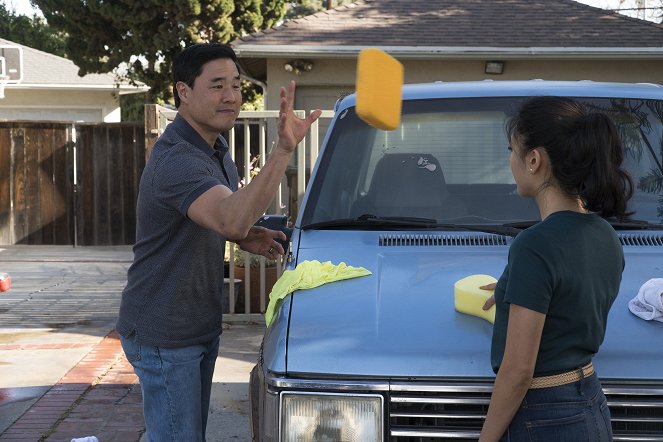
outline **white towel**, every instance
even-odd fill
[[[631,300],[628,305],[630,311],[637,316],[646,320],[653,320],[663,322],[663,278],[655,278],[649,280],[642,285],[636,297]]]

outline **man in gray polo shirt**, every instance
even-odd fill
[[[175,58],[173,65],[173,86],[178,115],[156,142],[141,177],[137,207],[137,228],[133,263],[128,272],[127,284],[123,292],[117,327],[126,356],[140,379],[148,441],[204,441],[213,373],[222,329],[222,308],[223,262],[227,240],[235,242],[244,250],[273,259],[284,251],[277,239],[285,239],[284,233],[252,226],[271,203],[294,149],[320,114],[317,110],[304,119],[297,118],[293,112],[295,86],[293,81],[287,90],[282,87],[277,144],[260,173],[246,186],[238,190],[237,169],[228,152],[228,146],[220,133],[233,127],[241,105],[240,80],[235,54],[229,46],[215,44],[199,44],[187,48]]]

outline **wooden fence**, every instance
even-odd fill
[[[0,122],[0,244],[117,245],[133,243],[135,234],[135,206],[139,178],[145,163],[145,139],[143,123],[83,123],[79,124],[50,122]]]
[[[0,245],[17,244],[52,245],[132,245],[135,239],[135,210],[140,177],[152,145],[175,115],[174,111],[154,105],[146,107],[145,123],[112,123],[0,122]],[[271,285],[267,276],[270,270],[262,259],[259,269],[229,266],[229,318],[240,320],[258,320],[265,309]],[[278,111],[241,112],[236,127],[227,134],[233,158],[237,163],[240,177],[250,177],[251,162],[258,154],[262,167],[266,157],[269,121],[275,126]],[[309,135],[299,146],[291,169],[286,173],[286,190],[276,192],[275,212],[284,211],[294,218],[303,197],[308,176],[317,156],[320,136],[316,121]],[[245,292],[236,298],[236,281],[241,282]],[[333,111],[325,111],[321,117],[331,119]],[[305,116],[305,111],[297,111],[298,115]],[[231,250],[230,263],[235,261]]]
[[[145,142],[144,125],[140,123],[109,123],[99,124],[77,125],[76,154],[76,188],[77,200],[75,213],[76,219],[76,236],[78,245],[112,245],[133,244],[135,240],[135,211],[139,182],[145,163]]]

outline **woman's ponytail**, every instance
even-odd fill
[[[535,97],[524,103],[519,112],[508,124],[507,129],[509,137],[516,136],[521,140],[526,152],[538,147],[543,147],[550,158],[552,175],[560,189],[571,197],[579,197],[586,209],[606,217],[614,216],[620,219],[627,217],[627,202],[633,192],[633,183],[626,171],[621,168],[624,157],[624,149],[617,129],[614,123],[607,115],[600,112],[588,112],[584,105],[572,99],[561,97]]]
[[[578,137],[576,139],[578,148],[585,151],[595,159],[589,163],[584,175],[580,177],[577,187],[578,195],[584,203],[586,209],[598,213],[606,217],[614,216],[620,219],[627,217],[627,202],[633,193],[633,184],[631,178],[621,167],[624,157],[624,150],[622,142],[615,124],[606,114],[598,112],[592,112],[579,119]]]

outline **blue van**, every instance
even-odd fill
[[[514,235],[540,220],[535,202],[518,196],[510,168],[505,122],[528,97],[546,95],[572,97],[611,116],[618,126],[626,149],[626,164],[636,187],[629,209],[634,212],[629,222],[612,222],[624,247],[626,263],[620,293],[611,311],[605,341],[594,361],[610,405],[615,441],[663,441],[663,322],[644,320],[629,312],[628,303],[648,279],[663,277],[663,87],[655,84],[530,81],[491,81],[405,85],[401,123],[395,131],[382,131],[366,125],[356,114],[354,94],[339,101],[293,230],[290,269],[307,259],[366,268],[373,274],[291,293],[285,298],[264,336],[259,362],[252,372],[250,397],[254,441],[477,441],[489,402],[494,376],[489,363],[492,323],[454,311],[453,283],[471,274],[501,276]]]

